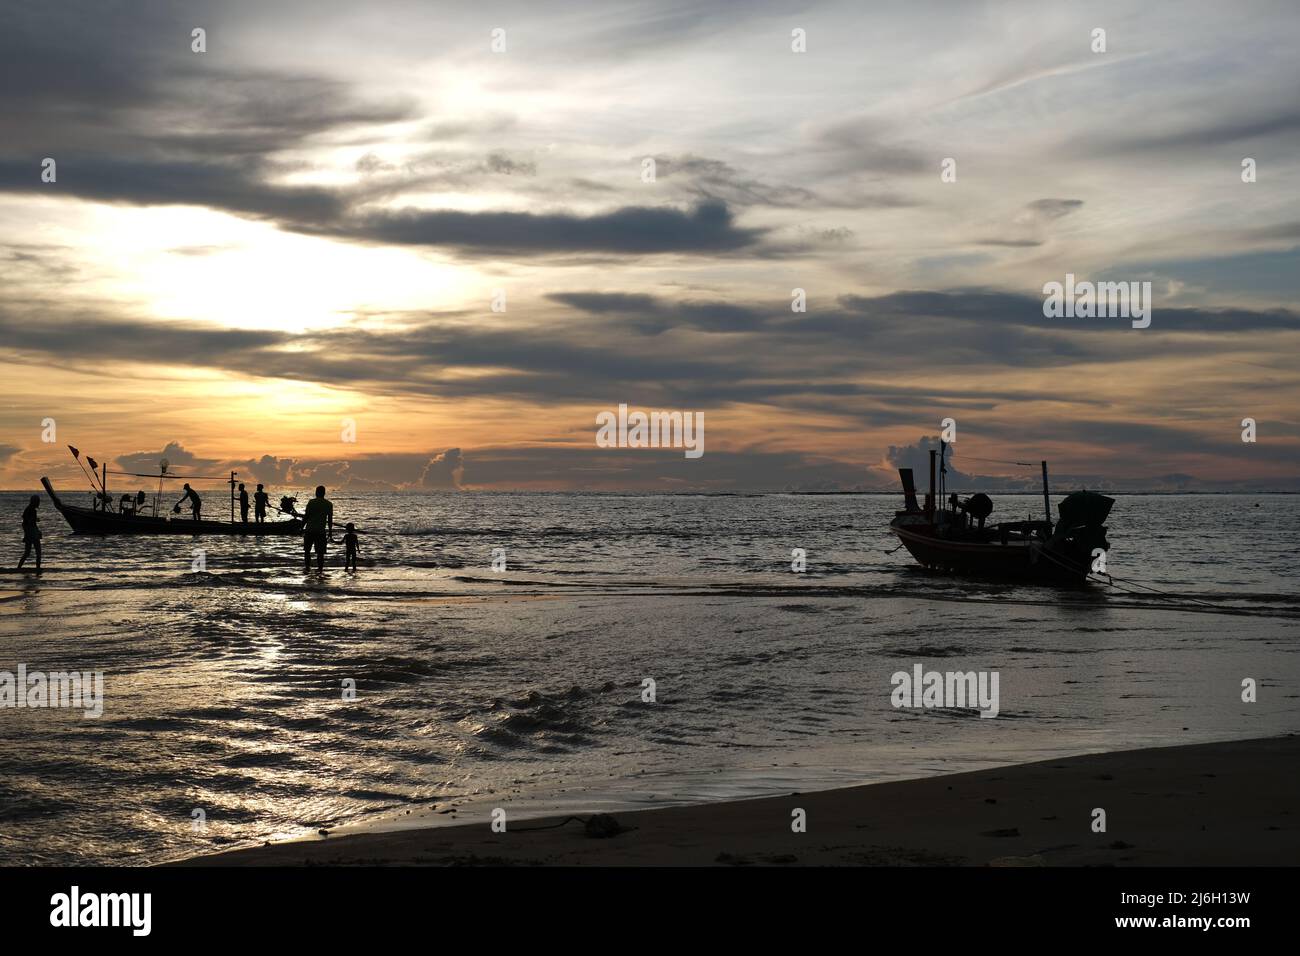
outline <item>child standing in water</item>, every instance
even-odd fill
[[[359,543],[355,528],[353,523],[349,522],[345,526],[346,533],[344,537],[345,551],[345,569],[349,569],[355,571],[357,566],[357,556],[359,549]]]

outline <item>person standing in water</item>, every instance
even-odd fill
[[[239,497],[239,504],[241,515],[241,523],[248,524],[249,500],[249,496],[246,490],[244,482],[238,485]]]
[[[269,495],[264,490],[264,484],[258,483],[254,497],[253,495],[255,518],[256,523],[263,523],[265,520],[267,507],[269,503]]]
[[[188,499],[191,504],[192,518],[196,521],[200,520],[201,510],[201,499],[188,483],[184,483],[183,488],[185,493],[174,508],[174,512],[179,512],[181,505]]]
[[[333,505],[325,496],[326,492],[325,486],[318,486],[315,490],[315,497],[307,503],[304,509],[304,556],[305,570],[310,570],[310,557],[313,547],[316,553],[318,571],[323,571],[327,541],[333,530]]]
[[[359,543],[354,524],[350,522],[345,525],[346,533],[343,540],[345,547],[345,569],[356,570],[357,566],[357,557],[359,550]]]
[[[22,524],[24,548],[23,556],[19,561],[17,566],[20,570],[34,548],[36,558],[36,571],[40,573],[42,560],[41,539],[41,534],[38,523],[38,510],[40,503],[40,495],[32,495],[29,504],[22,513]]]

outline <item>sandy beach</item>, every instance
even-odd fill
[[[1096,754],[980,771],[769,798],[615,814],[623,832],[601,837],[589,836],[581,820],[550,818],[507,822],[505,833],[493,833],[486,807],[483,821],[442,827],[331,835],[189,859],[182,866],[383,865],[742,866],[761,865],[1144,866],[1294,865],[1300,858],[1300,775],[1295,774],[1300,735]],[[1094,810],[1106,811],[1106,832],[1093,832]],[[806,833],[792,831],[794,811],[806,812]]]

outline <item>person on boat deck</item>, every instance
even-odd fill
[[[239,505],[241,513],[241,519],[242,523],[248,523],[249,501],[249,496],[243,483],[238,484],[239,496]]]
[[[195,521],[200,520],[201,508],[201,499],[188,483],[184,483],[183,488],[185,493],[177,504],[173,510],[178,512],[181,505],[188,499],[191,504],[192,517]]]
[[[333,532],[333,507],[331,502],[325,498],[326,490],[324,486],[318,486],[315,490],[315,497],[307,503],[304,509],[304,554],[305,570],[310,570],[310,554],[314,547],[316,554],[318,571],[323,571],[327,539]]]
[[[265,520],[267,507],[269,503],[269,496],[264,490],[264,485],[259,483],[253,496],[254,504],[254,515],[256,523],[263,523]]]
[[[37,573],[41,570],[42,553],[41,548],[41,534],[38,523],[38,510],[40,503],[40,495],[32,495],[29,504],[22,513],[22,524],[24,548],[24,552],[17,566],[20,570],[34,548],[35,553]]]
[[[357,557],[359,550],[359,543],[354,524],[350,522],[345,525],[346,533],[344,537],[345,553],[345,569],[350,569],[355,571],[357,566]]]

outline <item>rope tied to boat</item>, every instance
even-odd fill
[[[1257,613],[1247,608],[1229,607],[1204,601],[1194,597],[1169,592],[1134,581],[1119,579],[1120,581],[1137,586],[1167,599],[1184,601],[1203,606],[1219,613],[1237,614],[1257,617]],[[1138,592],[1125,587],[1123,583],[1116,583],[1115,577],[1107,572],[1097,572],[1089,570],[1086,575],[1087,579],[1107,584],[1126,593],[1143,596]],[[1040,549],[1040,555],[1073,572],[1078,570],[1045,549]]]

